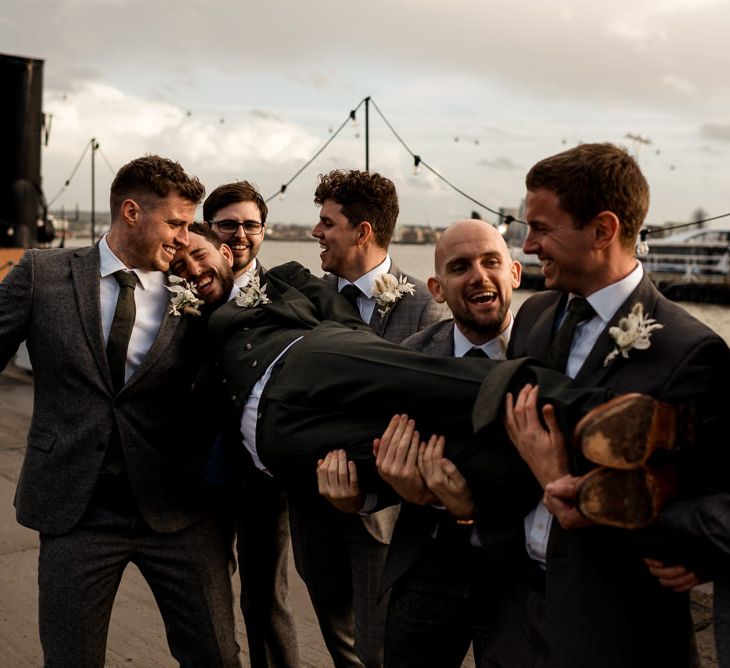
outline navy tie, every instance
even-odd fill
[[[564,374],[567,365],[571,344],[578,324],[591,319],[595,316],[595,311],[585,298],[575,296],[568,304],[567,313],[553,341],[547,361],[547,366]]]
[[[349,284],[344,286],[340,292],[340,294],[348,300],[354,307],[359,313],[358,298],[363,293],[358,287],[353,284]]]

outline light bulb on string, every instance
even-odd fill
[[[508,230],[509,226],[515,219],[512,215],[505,216],[497,227],[497,231],[503,236],[505,235]]]
[[[352,121],[352,125],[355,129],[356,128],[358,127],[356,117],[356,110],[354,109],[350,111],[350,120]]]
[[[414,155],[413,175],[418,175],[420,172],[420,166],[421,160],[420,156],[416,155]]]
[[[646,230],[640,230],[640,240],[637,246],[637,256],[641,258],[647,257],[649,252],[649,245],[646,239],[648,231]]]
[[[287,184],[283,184],[280,189],[278,196],[278,198],[280,201],[285,199],[285,193],[287,188]]]

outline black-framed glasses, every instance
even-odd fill
[[[246,235],[255,236],[261,234],[264,226],[261,222],[249,220],[243,221],[227,220],[215,221],[210,221],[210,224],[216,226],[219,231],[228,235],[234,235],[241,226]]]

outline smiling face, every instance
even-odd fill
[[[127,267],[155,271],[167,271],[176,251],[188,243],[188,228],[193,222],[197,204],[176,194],[170,194],[163,198],[151,197],[138,201],[130,198],[122,201],[119,219],[114,221],[108,237],[110,246],[119,259],[123,261]]]
[[[509,312],[513,289],[519,286],[522,265],[512,260],[503,238],[495,228],[482,221],[466,220],[455,223],[446,230],[439,240],[436,249],[436,276],[429,279],[428,286],[437,302],[447,303],[461,332],[474,344],[480,345],[496,337],[509,323]]]
[[[233,286],[233,274],[231,269],[233,258],[231,250],[224,244],[218,249],[208,240],[199,234],[191,233],[188,246],[178,250],[170,266],[172,273],[196,284],[198,296],[208,305],[213,305],[224,302],[230,294]]]
[[[342,212],[342,206],[336,202],[328,199],[322,203],[319,221],[312,230],[312,236],[319,240],[321,266],[324,271],[351,280],[355,280],[365,272],[361,267],[361,250],[358,240],[362,237],[360,228],[362,223],[351,226],[349,220]]]
[[[579,228],[573,217],[561,207],[559,198],[552,190],[540,188],[533,191],[527,191],[525,216],[529,226],[529,231],[524,243],[524,253],[535,254],[541,262],[546,288],[570,292],[586,297],[602,285],[595,286],[597,261],[594,245],[596,234],[594,222],[590,222]]]
[[[217,223],[224,221],[233,221],[241,223],[249,221],[261,225],[262,221],[261,212],[254,201],[240,201],[228,205],[216,211],[211,220],[212,227],[223,243],[229,246],[233,254],[233,273],[237,277],[250,269],[263,241],[265,233],[265,226],[262,226],[259,234],[246,233],[242,226],[238,226],[233,234],[226,233],[220,229]]]

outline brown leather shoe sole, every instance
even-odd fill
[[[678,446],[680,427],[680,408],[637,393],[630,393],[615,398],[595,408],[584,416],[577,424],[574,433],[574,442],[580,446],[585,457],[592,462],[617,469],[634,469],[644,465],[654,452],[659,450],[674,451]]]
[[[619,470],[600,467],[583,476],[578,486],[577,504],[581,514],[599,524],[628,529],[639,529],[652,523],[656,518],[666,501],[676,493],[676,475],[673,466],[668,466],[661,469],[640,468],[628,470]]]

